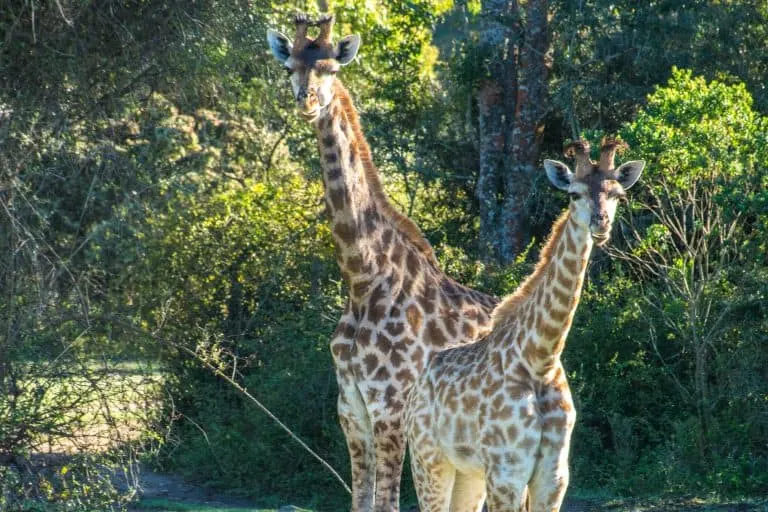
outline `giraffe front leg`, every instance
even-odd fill
[[[380,512],[397,512],[399,508],[400,484],[406,445],[405,434],[401,417],[385,420],[374,421],[374,440],[376,459],[375,511]]]
[[[341,426],[346,438],[350,458],[352,479],[352,512],[368,512],[373,510],[374,493],[376,476],[376,455],[371,424],[364,404],[353,378],[340,376],[338,380],[340,389],[338,401],[338,412]]]
[[[429,393],[423,387],[423,381],[411,390],[410,396],[407,402],[405,414],[407,443],[410,454],[410,464],[420,512],[457,512],[461,509],[452,508],[452,494],[457,473],[455,468],[440,450],[432,430],[433,420],[432,411],[429,406],[427,397]]]
[[[537,462],[534,474],[529,485],[531,506],[530,512],[558,512],[561,507],[569,481],[568,457],[570,433],[553,435],[543,435],[540,451],[540,457]]]
[[[570,439],[575,421],[575,413],[570,393],[564,380],[559,389],[551,388],[539,399],[539,409],[541,413],[542,434],[539,449],[538,459],[529,485],[531,505],[530,512],[558,512],[561,507],[569,481],[569,473],[568,462]]]
[[[450,512],[481,512],[485,500],[486,488],[483,474],[469,474],[457,472],[453,487],[451,501]]]
[[[528,493],[528,484],[534,471],[537,446],[538,442],[536,430],[533,426],[527,434],[521,435],[506,439],[497,438],[494,446],[484,446],[484,459],[486,487],[487,494],[486,503],[488,512],[521,512],[526,511],[526,501]]]
[[[340,423],[346,440],[350,458],[352,481],[352,512],[369,512],[373,510],[373,505],[375,482],[375,451],[371,424],[365,404],[358,387],[351,364],[354,348],[354,318],[347,307],[332,338],[330,346],[334,361],[339,392],[337,405]]]

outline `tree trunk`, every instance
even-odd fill
[[[480,151],[479,174],[476,192],[479,203],[480,221],[480,252],[484,258],[490,260],[497,259],[500,249],[500,244],[494,228],[498,225],[501,211],[498,203],[499,187],[503,166],[505,139],[505,133],[502,121],[503,115],[502,89],[500,84],[494,80],[489,79],[481,86],[478,96],[480,141]]]
[[[481,51],[487,58],[487,74],[481,82],[477,97],[479,116],[479,172],[476,195],[479,202],[480,218],[480,252],[485,260],[498,260],[500,255],[501,241],[498,236],[497,228],[501,221],[501,191],[507,133],[509,129],[507,113],[509,108],[509,100],[508,78],[515,75],[513,67],[515,63],[508,58],[512,52],[509,51],[513,37],[510,20],[517,15],[517,1],[499,0],[488,0],[483,3],[480,39]]]
[[[548,109],[548,86],[547,81],[551,64],[547,0],[529,0],[526,4],[526,15],[519,57],[519,76],[512,130],[507,140],[508,145],[504,177],[504,198],[500,238],[502,242],[500,258],[502,263],[509,263],[524,250],[530,240],[527,206],[533,175],[538,166],[544,117]]]
[[[547,80],[551,63],[548,27],[548,0],[530,0],[521,6],[516,1],[494,0],[483,3],[481,45],[488,58],[488,77],[482,82],[478,95],[480,144],[480,161],[477,195],[480,205],[480,251],[483,258],[505,264],[509,263],[524,250],[530,239],[526,208],[533,174],[538,164],[543,119],[548,109],[548,93]]]

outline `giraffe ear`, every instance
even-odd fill
[[[293,46],[286,36],[279,32],[271,29],[267,31],[267,39],[271,50],[276,59],[282,64],[289,58]]]
[[[622,186],[626,190],[633,186],[638,180],[645,166],[645,160],[628,161],[621,165],[615,172],[616,179]]]
[[[337,43],[335,50],[335,58],[342,66],[350,63],[355,59],[361,43],[361,39],[359,35],[352,35],[346,36]]]
[[[549,180],[556,188],[567,191],[573,180],[574,175],[567,165],[561,162],[554,160],[545,159],[543,163]]]

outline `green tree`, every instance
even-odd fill
[[[647,105],[624,133],[637,152],[649,156],[649,182],[636,219],[631,225],[632,249],[619,254],[659,285],[647,298],[647,304],[663,322],[667,340],[677,347],[675,351],[691,356],[679,358],[680,366],[670,373],[681,397],[698,414],[698,453],[705,461],[713,456],[722,440],[713,438],[712,426],[714,413],[730,400],[727,386],[716,381],[728,375],[715,375],[713,358],[735,350],[745,333],[732,323],[735,318],[758,306],[761,300],[750,274],[765,268],[766,260],[754,251],[760,243],[755,229],[766,224],[764,183],[768,177],[768,152],[765,145],[768,129],[767,121],[753,110],[751,97],[743,84],[730,85],[718,80],[708,82],[689,71],[674,70],[669,83],[649,96]],[[650,341],[662,364],[667,364],[658,347],[657,332],[651,331]]]
[[[632,196],[631,213],[620,226],[620,239],[611,251],[623,264],[616,263],[612,269],[629,276],[623,283],[593,292],[584,309],[594,309],[583,328],[576,331],[571,347],[574,355],[585,348],[592,351],[573,357],[583,365],[597,365],[602,359],[602,368],[594,367],[582,383],[584,408],[600,411],[587,413],[592,433],[608,432],[616,466],[625,476],[619,485],[626,491],[648,490],[640,475],[655,474],[649,487],[672,489],[689,487],[692,483],[725,491],[752,491],[764,486],[768,452],[754,441],[768,430],[762,410],[766,395],[764,346],[768,326],[764,301],[766,260],[760,249],[765,243],[766,202],[765,183],[768,178],[767,121],[755,111],[745,84],[703,79],[686,70],[673,70],[671,80],[648,96],[647,106],[621,132],[633,149],[632,154],[649,160],[640,190]],[[674,460],[673,470],[663,468]],[[594,339],[608,340],[596,346]]]

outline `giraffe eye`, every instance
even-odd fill
[[[575,201],[580,199],[581,197],[582,196],[578,193],[574,192],[570,192],[569,195],[571,199]]]
[[[625,200],[627,195],[622,192],[618,191],[613,191],[609,194],[609,198],[614,199],[621,200]]]
[[[317,72],[321,75],[328,75],[332,76],[337,74],[338,69],[335,69],[331,67],[324,67],[317,68]]]
[[[284,67],[284,70],[289,77],[293,72],[293,70],[289,67],[285,66],[287,67]]]

